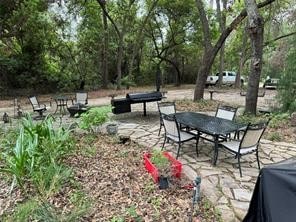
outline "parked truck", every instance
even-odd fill
[[[223,75],[222,84],[229,85],[234,85],[235,83],[236,77],[236,73],[233,71],[223,71]],[[212,86],[217,84],[218,82],[219,77],[219,73],[215,74],[217,75],[211,75],[207,77],[206,86]],[[241,77],[241,85],[245,84],[244,83],[244,79],[245,78]]]

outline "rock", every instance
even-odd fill
[[[236,220],[235,215],[232,209],[230,208],[225,204],[221,205],[220,204],[215,207],[221,212],[221,214],[222,220],[226,222],[235,222]]]
[[[107,132],[109,135],[113,135],[117,134],[118,128],[117,124],[115,123],[111,123],[107,125],[106,128]]]
[[[196,171],[194,170],[190,167],[186,165],[183,165],[182,169],[185,175],[191,180],[195,180],[195,179],[197,175]]]
[[[251,197],[252,197],[252,193],[247,190],[243,189],[233,189],[234,196],[236,200],[241,201],[250,201]]]

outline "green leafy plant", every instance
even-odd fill
[[[270,135],[268,137],[269,140],[274,141],[281,141],[282,139],[282,138],[279,132],[274,132],[270,133]]]
[[[101,106],[103,107],[98,107],[89,109],[86,113],[81,114],[81,118],[80,125],[79,123],[80,128],[95,132],[94,131],[93,128],[93,126],[97,126],[102,124],[106,122],[108,119],[109,118],[108,115],[111,111],[111,107],[109,106]]]
[[[247,114],[243,114],[245,115],[241,115],[236,118],[236,122],[237,121],[241,123],[247,124],[250,123],[255,123],[265,121],[267,121],[269,117],[269,115],[256,115],[258,116]]]
[[[160,175],[165,177],[169,177],[171,172],[170,165],[170,163],[168,159],[164,156],[162,151],[154,149],[152,153],[151,158],[150,158],[152,163],[156,166],[158,170]]]
[[[269,127],[272,128],[277,128],[283,125],[288,124],[289,120],[289,114],[287,113],[275,113],[270,116],[271,120],[269,124]]]
[[[21,187],[27,182],[42,186],[37,188],[37,190],[45,188],[52,189],[52,187],[44,184],[48,184],[48,181],[54,182],[58,174],[62,173],[60,162],[63,156],[71,151],[74,145],[74,143],[70,135],[70,131],[62,128],[55,129],[53,125],[53,118],[47,118],[43,121],[39,123],[34,122],[30,116],[28,116],[23,119],[16,142],[12,149],[7,149],[3,154],[4,164],[0,169],[0,171],[7,173],[13,177],[12,187],[16,184],[20,185]],[[43,183],[40,181],[44,179]]]
[[[284,72],[280,79],[279,86],[279,92],[278,97],[282,106],[282,110],[285,111],[292,113],[292,112],[296,111],[296,74],[295,76],[296,68],[295,63],[296,55],[295,42],[296,38],[295,37],[291,40],[293,40],[294,47],[291,47],[288,53],[287,52],[288,55],[286,61]]]
[[[111,222],[123,222],[126,220],[122,217],[114,216],[113,218],[112,216]]]
[[[136,85],[132,77],[130,76],[132,75],[128,75],[126,76],[121,79],[121,85],[126,87],[126,89],[128,89],[132,86],[136,86]]]
[[[136,207],[134,206],[132,206],[126,209],[126,211],[127,215],[133,218],[135,220],[133,221],[139,222],[143,221],[142,217],[139,215],[138,214],[136,210]]]
[[[33,198],[29,199],[24,202],[19,204],[16,208],[13,214],[6,216],[5,221],[46,221],[50,222],[63,221],[80,221],[82,216],[86,214],[90,207],[89,200],[86,198],[84,193],[80,192],[74,192],[70,198],[73,198],[73,209],[68,213],[62,212],[60,211],[46,200],[38,198]]]

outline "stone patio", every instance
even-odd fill
[[[182,147],[182,150],[179,159],[182,163],[184,172],[190,179],[194,180],[198,174],[202,179],[201,188],[201,192],[220,210],[223,220],[227,222],[236,221],[241,221],[247,212],[259,171],[257,167],[256,156],[252,154],[242,157],[242,169],[243,177],[240,177],[236,159],[228,153],[223,152],[219,152],[218,162],[216,167],[212,166],[211,161],[213,149],[213,144],[205,141],[201,140],[199,144],[200,155],[197,158],[195,151],[195,141],[185,143]],[[119,124],[118,131],[119,136],[130,137],[131,140],[145,147],[149,150],[153,148],[160,148],[163,141],[163,131],[158,137],[159,123],[159,117],[157,112],[150,112],[147,117],[142,117],[141,111],[133,113],[125,114],[114,117]],[[282,142],[273,142],[262,139],[259,154],[262,167],[269,164],[278,162],[291,157],[296,156],[296,145]],[[176,155],[176,146],[166,143],[165,149]]]

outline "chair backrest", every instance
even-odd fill
[[[240,149],[248,148],[256,146],[258,147],[259,142],[267,126],[269,121],[265,122],[264,122],[256,124],[249,124],[247,127],[242,139],[240,143]]]
[[[86,92],[77,92],[76,95],[76,101],[77,105],[78,103],[80,104],[84,104],[84,105],[88,103],[88,93]]]
[[[33,108],[33,109],[41,107],[40,106],[40,105],[36,96],[30,96],[28,97],[31,104]]]
[[[216,112],[215,116],[221,118],[229,120],[234,120],[236,114],[237,108],[229,106],[225,106],[219,105],[216,111]]]
[[[160,113],[160,114],[164,114],[167,115],[176,113],[175,103],[173,102],[162,102],[158,103],[158,109]]]
[[[176,120],[174,116],[170,116],[163,114],[162,113],[163,125],[164,123],[165,133],[166,135],[170,135],[176,137],[180,139],[180,135],[178,123],[177,124]]]

